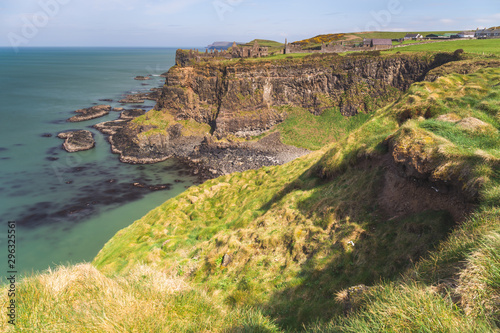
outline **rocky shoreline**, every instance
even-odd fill
[[[134,164],[148,164],[161,162],[171,158],[176,158],[188,166],[192,170],[192,174],[198,176],[202,181],[235,172],[240,172],[265,166],[280,165],[291,161],[310,152],[308,150],[287,145],[282,143],[278,132],[269,135],[257,141],[218,141],[208,134],[204,136],[185,136],[181,134],[183,129],[182,125],[178,124],[171,126],[163,133],[159,132],[148,136],[140,135],[148,128],[132,123],[132,120],[144,113],[139,110],[127,110],[122,112],[120,119],[96,124],[92,127],[108,136],[108,141],[114,154],[119,154],[120,162]],[[150,125],[148,129],[154,129]]]
[[[67,120],[69,122],[78,122],[85,121],[101,117],[108,115],[112,108],[110,105],[96,105],[98,106],[88,107],[90,108],[80,109],[73,112],[77,113],[79,114],[72,117]]]
[[[251,169],[257,169],[266,166],[271,166],[284,164],[309,153],[309,150],[283,144],[281,140],[279,132],[275,132],[258,141],[250,142],[214,142],[211,137],[205,137],[200,146],[187,156],[176,156],[193,168],[193,173],[204,179],[208,179],[236,172],[242,172]]]
[[[119,160],[124,163],[137,164],[148,164],[161,162],[174,157],[190,169],[192,174],[197,176],[200,182],[223,175],[268,166],[284,164],[308,153],[308,150],[286,145],[281,142],[279,133],[274,133],[256,141],[233,141],[229,140],[219,141],[213,136],[207,133],[203,135],[183,135],[183,127],[179,122],[163,131],[158,131],[150,135],[142,135],[149,130],[155,130],[155,126],[141,126],[131,121],[147,113],[144,109],[136,108],[132,109],[118,108],[113,108],[109,105],[97,105],[84,109],[76,110],[77,115],[70,118],[67,122],[79,122],[98,118],[107,115],[112,111],[121,112],[118,119],[95,124],[93,128],[106,135],[110,144],[112,153],[120,155]],[[70,131],[61,133],[57,136],[66,140],[62,147],[69,152],[75,152],[93,148],[96,144],[90,131]],[[154,100],[158,104],[162,95],[163,88],[153,88],[148,92],[141,92],[127,95],[117,102],[121,104],[140,104],[148,100]],[[137,187],[153,190],[166,189],[162,185],[152,188],[137,183]],[[135,77],[136,80],[148,80],[149,76]],[[99,101],[112,102],[114,100],[105,98]],[[271,126],[267,126],[259,134],[264,132]],[[279,118],[276,122],[283,121]],[[167,73],[161,76],[167,77]]]
[[[134,132],[128,125],[129,121],[121,120],[116,120],[95,125],[94,127],[103,133],[109,135],[108,139],[113,153],[120,154],[120,161],[125,163],[138,164],[147,164],[161,162],[171,158],[176,158],[189,166],[193,174],[198,176],[202,181],[235,172],[241,172],[251,169],[257,169],[265,166],[280,165],[291,161],[310,152],[309,150],[283,144],[277,131],[257,141],[237,142],[226,141],[222,142],[214,141],[213,137],[207,135],[203,137],[197,136],[186,136],[176,135],[175,129],[170,128],[167,135],[157,134],[137,139],[137,134],[141,129],[139,125]]]

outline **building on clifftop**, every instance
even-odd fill
[[[261,47],[256,39],[253,45],[254,46],[239,46],[234,42],[231,49],[234,58],[251,58],[251,57],[255,58],[268,56],[268,47],[262,46]]]

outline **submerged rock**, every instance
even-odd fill
[[[58,138],[65,139],[65,142],[63,143],[63,147],[66,151],[71,152],[75,152],[87,150],[92,149],[95,145],[95,141],[91,132],[86,130],[79,130],[75,131],[65,132],[58,134]]]

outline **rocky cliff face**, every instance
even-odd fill
[[[431,60],[412,56],[397,55],[389,57],[348,56],[344,57],[330,55],[326,57],[311,57],[300,60],[286,59],[282,61],[271,62],[247,60],[229,64],[224,62],[200,64],[190,67],[174,66],[166,76],[166,83],[156,106],[156,110],[164,110],[180,120],[191,119],[211,125],[213,133],[223,136],[229,133],[239,136],[254,135],[266,130],[284,119],[285,115],[272,107],[288,105],[305,107],[315,114],[321,114],[326,108],[339,107],[342,113],[347,116],[376,109],[380,104],[392,99],[436,65]]]
[[[342,57],[330,54],[325,56],[308,57],[301,59],[285,59],[272,61],[247,59],[243,61],[216,61],[183,66],[184,62],[178,59],[177,65],[164,74],[166,81],[154,110],[147,113],[140,122],[104,124],[103,131],[109,131],[113,151],[120,154],[122,162],[137,163],[153,163],[172,157],[181,157],[189,162],[198,161],[213,176],[257,167],[254,162],[263,156],[263,145],[273,145],[267,151],[264,165],[281,164],[305,153],[305,151],[294,151],[280,142],[279,136],[268,142],[243,144],[231,141],[222,145],[211,140],[212,135],[219,139],[230,135],[245,137],[259,135],[285,119],[287,115],[283,106],[295,106],[305,108],[315,114],[321,114],[325,109],[337,107],[343,115],[348,116],[361,112],[370,112],[394,100],[414,82],[422,78],[430,69],[453,59],[444,57],[426,57],[398,55],[380,57],[359,55]],[[245,157],[245,161],[237,165],[230,161],[238,160],[236,155]],[[234,167],[226,168],[216,160],[231,162]],[[287,151],[286,158],[282,158],[281,151]]]

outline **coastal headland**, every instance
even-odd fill
[[[83,327],[96,331],[253,332],[498,332],[500,299],[500,171],[500,50],[497,40],[459,40],[388,48],[382,51],[330,53],[306,52],[278,54],[251,44],[216,58],[221,53],[178,50],[176,65],[163,75],[166,83],[157,93],[156,105],[151,111],[123,110],[120,118],[95,125],[109,140],[113,152],[125,163],[151,163],[180,157],[204,182],[165,202],[112,237],[90,264],[69,265],[27,278],[16,286],[24,307],[18,319],[19,329],[56,327],[60,332]],[[145,190],[161,190],[166,183],[153,188],[139,182],[132,187]],[[312,39],[311,49],[322,50],[321,38]],[[258,52],[257,56],[232,57],[239,52]],[[6,308],[9,300],[5,294],[0,303]]]

